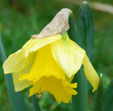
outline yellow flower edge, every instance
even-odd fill
[[[41,77],[36,84],[35,82],[33,86],[30,90],[30,96],[35,95],[33,94],[39,93],[39,94],[43,92],[48,92],[52,94],[52,96],[53,94],[57,102],[60,102],[69,103],[69,101],[72,97],[72,95],[76,95],[77,94],[77,90],[76,92],[73,88],[77,88],[77,83],[74,83],[72,84],[65,80],[58,79],[55,77],[51,77],[53,76],[48,77],[44,76],[46,77]]]
[[[63,36],[59,34],[43,38],[31,39],[18,51],[10,55],[6,61],[4,62],[3,67],[5,73],[13,73],[13,80],[15,88],[15,91],[20,91],[26,88],[26,87],[33,86],[30,90],[30,96],[34,95],[33,94],[45,92],[49,92],[55,96],[56,101],[68,103],[72,96],[72,95],[76,95],[78,93],[73,89],[77,87],[77,83],[71,83],[72,78],[73,78],[80,68],[83,63],[84,67],[84,71],[87,78],[93,87],[93,91],[94,91],[98,88],[99,80],[98,74],[96,72],[89,60],[84,50],[77,45],[76,43],[69,39],[68,35]]]

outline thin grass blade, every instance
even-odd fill
[[[8,75],[4,75],[5,79],[6,86],[8,94],[10,100],[14,111],[29,111],[27,105],[26,105],[20,92],[16,93],[14,90],[13,82],[12,77],[12,75],[10,74],[6,74]],[[5,51],[3,46],[1,34],[0,35],[0,55],[3,63],[5,61],[6,57]]]

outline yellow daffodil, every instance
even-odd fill
[[[50,24],[45,27],[39,35],[36,35],[31,38],[20,50],[10,55],[3,65],[4,71],[7,75],[7,73],[12,73],[15,89],[15,91],[20,91],[30,86],[33,86],[30,90],[30,96],[31,96],[37,93],[48,92],[52,94],[58,102],[63,102],[68,103],[72,96],[72,95],[76,95],[77,93],[78,92],[73,89],[77,87],[77,83],[71,83],[71,82],[73,78],[80,68],[83,63],[84,67],[84,70],[86,77],[93,87],[93,91],[95,91],[98,87],[99,82],[99,78],[96,72],[90,62],[84,50],[77,45],[76,43],[71,40],[70,39],[65,31],[66,30],[68,25],[64,25],[62,28],[61,26],[59,31],[57,28],[59,22],[58,20],[54,28],[51,28],[51,23],[56,20],[56,18],[50,23]],[[63,10],[57,15],[61,14],[64,10]],[[60,25],[64,24],[64,21],[62,24],[60,21]],[[62,29],[64,30],[60,32],[61,28]],[[52,30],[54,29],[55,31]]]

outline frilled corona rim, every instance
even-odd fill
[[[61,11],[56,14],[56,15],[49,24],[46,25],[39,34],[33,35],[32,34],[32,38],[42,38],[57,34],[59,34],[60,32],[60,34],[68,30],[69,29],[69,25],[68,21],[69,17],[72,12],[71,10],[67,8],[64,8],[60,10]]]

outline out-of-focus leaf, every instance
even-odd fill
[[[14,90],[13,82],[12,77],[12,75],[10,74],[6,74],[5,76],[4,74],[6,86],[8,94],[10,100],[14,111],[29,111],[23,99],[23,97],[22,97],[20,92],[16,93]],[[0,55],[3,63],[5,61],[6,57],[6,56],[2,42],[2,39],[0,34]]]
[[[38,104],[38,98],[36,98],[36,95],[33,95],[31,98],[33,107],[33,111],[40,111],[40,108]]]
[[[104,111],[113,111],[113,78],[112,81],[110,83],[110,85],[109,85],[105,95],[104,104],[103,103],[104,109]]]

